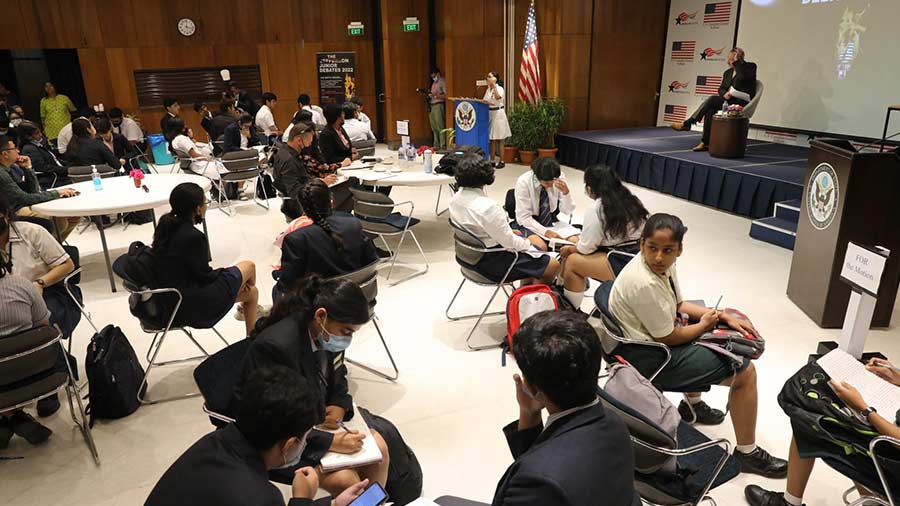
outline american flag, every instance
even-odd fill
[[[528,103],[538,103],[541,99],[541,78],[539,64],[537,32],[534,2],[532,1],[530,5],[527,19],[518,87],[518,96],[521,101]]]
[[[714,3],[710,3],[706,4],[704,12],[704,23],[725,23],[730,22],[732,2],[718,2]]]
[[[672,60],[681,61],[693,61],[694,57],[694,53],[696,45],[696,41],[675,41],[672,46],[672,52],[671,56]]]
[[[683,105],[665,105],[663,118],[664,122],[673,123],[678,122],[682,122],[686,119],[687,107]]]
[[[722,83],[722,76],[697,76],[696,80],[695,93],[699,95],[716,95],[718,92],[718,88]]]

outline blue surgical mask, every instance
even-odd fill
[[[321,347],[325,350],[334,353],[340,353],[346,350],[350,345],[352,341],[352,336],[345,336],[330,334],[324,326],[324,324],[319,323],[323,333],[328,336],[328,340],[326,340],[320,336]],[[327,315],[325,318],[325,322],[327,322]]]

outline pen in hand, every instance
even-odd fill
[[[346,427],[343,421],[339,420],[335,423],[337,423],[337,425],[348,433],[352,433],[352,431]]]

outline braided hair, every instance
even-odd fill
[[[342,237],[336,232],[332,228],[330,224],[326,219],[332,215],[332,199],[331,192],[326,183],[320,179],[312,179],[305,185],[300,188],[296,197],[306,215],[317,225],[321,227],[332,239],[338,252],[343,252],[343,244]]]

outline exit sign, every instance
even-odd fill
[[[364,35],[364,25],[360,22],[353,22],[347,25],[347,30],[348,36],[360,36]]]
[[[403,32],[416,32],[420,31],[420,23],[417,17],[409,17],[403,20]]]

